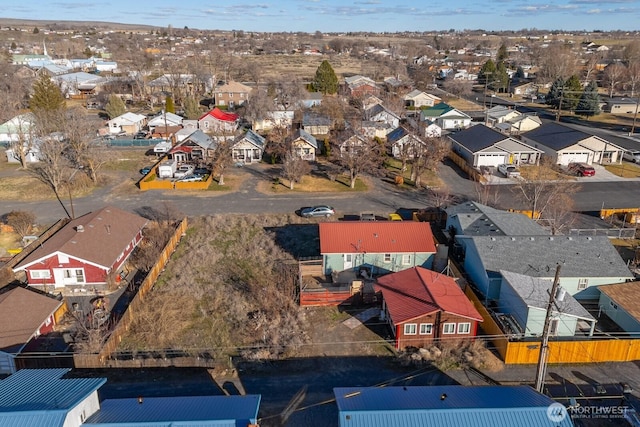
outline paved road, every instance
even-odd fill
[[[173,191],[151,191],[122,194],[112,193],[112,186],[102,187],[88,196],[74,199],[73,204],[76,217],[110,204],[132,212],[144,213],[149,207],[161,212],[168,206],[187,216],[222,214],[292,213],[303,206],[326,203],[335,207],[339,216],[357,214],[362,211],[371,211],[383,216],[400,208],[418,208],[430,205],[428,192],[412,190],[402,191],[392,184],[372,177],[373,187],[370,191],[355,194],[347,193],[296,193],[271,195],[256,191],[257,182],[263,177],[259,166],[244,168],[252,175],[242,185],[239,191],[230,193],[204,192],[194,196]],[[585,178],[581,183],[582,188],[575,196],[576,209],[582,211],[595,211],[605,207],[638,207],[640,203],[640,181],[615,181],[597,182]],[[477,199],[479,185],[471,181],[449,160],[439,167],[439,174],[450,194],[458,200]],[[67,215],[56,200],[31,202],[3,201],[0,205],[0,215],[13,210],[28,210],[35,213],[40,224],[50,224]],[[512,185],[496,185],[490,190],[497,192],[498,206],[505,208],[527,208],[517,198]],[[70,201],[64,200],[68,209]]]

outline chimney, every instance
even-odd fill
[[[83,225],[77,225],[76,230],[78,232],[84,232],[84,228]]]
[[[138,396],[137,400],[139,404],[142,404],[143,402],[143,398],[142,396]]]

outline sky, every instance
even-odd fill
[[[65,0],[0,0],[0,18],[48,20],[100,21],[167,27],[216,30],[234,30],[276,32],[340,32],[359,31],[382,32],[481,29],[488,31],[531,29],[581,31],[640,30],[640,0],[558,0],[543,2],[535,0],[336,0],[179,0]]]

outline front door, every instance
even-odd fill
[[[344,254],[344,270],[351,269],[353,266],[353,254]]]

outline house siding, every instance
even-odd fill
[[[379,275],[403,270],[417,266],[424,267],[430,269],[432,266],[434,253],[391,253],[391,259],[388,263],[384,261],[385,254],[379,253],[353,253],[353,258],[352,267],[345,269],[344,254],[323,254],[323,268],[326,275],[331,275],[332,272],[350,270],[356,271],[362,267],[366,267],[370,269],[372,274]],[[403,255],[410,255],[410,264],[403,264]]]
[[[447,340],[456,339],[469,339],[475,337],[477,330],[477,321],[446,312],[441,312],[419,317],[399,324],[396,328],[392,327],[396,332],[396,349],[403,349],[407,347],[427,347],[435,341],[439,339]],[[421,323],[429,323],[433,325],[431,334],[425,335],[419,335]],[[443,328],[445,323],[453,323],[457,326],[454,334],[443,334]],[[405,335],[404,324],[416,324],[416,335]],[[470,323],[470,329],[468,334],[458,334],[458,325],[461,323]]]
[[[601,291],[599,299],[599,308],[601,312],[605,314],[627,333],[634,337],[640,337],[640,321],[635,318],[614,301],[605,293]]]

